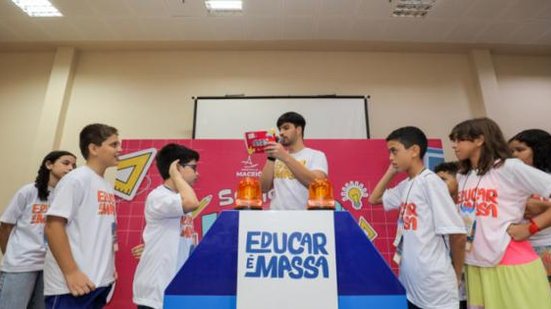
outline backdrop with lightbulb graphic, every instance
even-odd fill
[[[118,167],[115,189],[118,199],[117,213],[119,250],[116,256],[118,280],[114,296],[109,308],[124,308],[132,306],[132,283],[136,267],[138,262],[131,253],[132,248],[142,243],[142,234],[145,226],[144,211],[145,200],[150,191],[162,183],[162,179],[154,165],[154,158],[156,151],[168,143],[177,143],[194,149],[201,154],[197,169],[199,176],[195,189],[200,202],[200,208],[192,213],[195,242],[200,242],[222,210],[232,210],[235,205],[235,194],[240,177],[259,177],[266,159],[264,154],[249,155],[242,140],[123,140],[124,153]],[[381,205],[368,205],[367,198],[372,190],[389,165],[388,153],[385,140],[306,140],[307,146],[325,152],[329,166],[329,178],[333,185],[333,190],[337,210],[349,211],[360,226],[393,270],[397,273],[397,265],[391,260],[394,253],[393,243],[396,227],[397,211],[385,212]],[[431,168],[444,160],[441,140],[430,140],[425,160],[426,165]],[[273,193],[264,194],[264,208],[269,208],[270,199]],[[391,185],[395,184],[406,176],[401,174]]]

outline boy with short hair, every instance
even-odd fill
[[[453,200],[457,205],[458,199],[458,184],[456,176],[459,169],[459,165],[458,162],[442,162],[435,167],[434,171],[446,184]],[[462,277],[459,287],[459,295],[460,305],[459,309],[467,309],[467,297],[466,293],[464,273],[463,272]]]
[[[421,130],[415,127],[403,127],[392,132],[386,139],[391,163],[387,171],[375,188],[369,200],[371,204],[383,203],[385,210],[400,209],[396,239],[394,243],[397,248],[394,260],[400,267],[400,280],[406,289],[409,308],[459,308],[458,287],[464,260],[466,236],[465,228],[445,185],[436,174],[424,167],[423,158],[427,148],[427,138]],[[407,172],[408,177],[392,189],[385,189],[399,171]],[[446,235],[449,239],[450,248],[447,247]]]
[[[140,308],[162,308],[165,289],[189,256],[192,246],[192,231],[188,231],[188,227],[192,222],[191,213],[200,204],[192,187],[198,177],[197,166],[199,155],[196,151],[177,144],[168,144],[161,149],[157,155],[156,162],[159,172],[164,180],[163,184],[151,191],[146,200],[145,209],[146,226],[143,234],[144,250],[135,273],[133,287],[133,301]]]
[[[434,172],[445,182],[448,187],[449,192],[454,202],[457,202],[458,190],[458,183],[456,177],[459,167],[457,162],[442,162],[435,167]]]
[[[49,245],[46,253],[44,269],[44,291],[47,308],[101,308],[106,304],[108,295],[115,280],[115,268],[114,257],[116,249],[116,209],[115,198],[112,186],[103,178],[106,169],[117,165],[121,147],[116,128],[103,124],[90,124],[81,130],[79,146],[83,156],[86,160],[86,165],[76,169],[61,179],[55,190],[55,196],[47,212],[47,219],[45,230]]]

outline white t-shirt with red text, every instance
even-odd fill
[[[98,287],[107,287],[114,281],[115,267],[114,261],[116,236],[116,203],[112,185],[86,165],[72,171],[61,179],[56,187],[54,198],[46,215],[67,218],[66,230],[72,255],[80,270]],[[46,254],[44,269],[44,295],[57,295],[69,293],[64,276],[49,248]]]
[[[162,185],[151,191],[146,200],[145,207],[145,214],[146,226],[143,233],[144,249],[134,276],[133,289],[133,300],[134,304],[162,309],[165,289],[189,256],[193,238],[193,230],[191,213],[184,214],[180,194],[169,189]]]
[[[1,222],[14,225],[8,241],[5,254],[2,263],[1,270],[5,272],[22,272],[41,271],[43,268],[45,255],[47,246],[44,234],[44,228],[49,202],[52,198],[52,194],[49,194],[47,201],[41,201],[38,197],[38,191],[32,182],[24,186],[16,193],[6,208],[0,219]]]
[[[511,239],[507,231],[510,224],[522,223],[527,200],[534,193],[548,198],[551,194],[551,175],[525,164],[517,159],[507,159],[500,167],[493,168],[484,175],[479,176],[474,169],[465,175],[458,173],[457,178],[459,186],[458,203],[461,215],[467,220],[476,213],[476,225],[472,247],[466,254],[466,264],[484,267],[493,267],[499,264]]]
[[[446,235],[453,234],[465,234],[465,228],[445,183],[433,172],[429,170],[425,170],[413,179],[408,178],[399,183],[395,188],[385,190],[382,200],[385,210],[400,209],[400,220],[402,227],[403,243],[399,279],[406,289],[408,300],[420,308],[458,308],[459,304],[458,293],[458,283],[452,263],[448,246]]]

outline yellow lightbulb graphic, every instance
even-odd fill
[[[348,190],[347,195],[350,201],[351,200],[353,203],[354,207],[358,209],[359,208],[362,206],[361,197],[362,199],[362,192],[359,188],[355,187],[353,187]]]
[[[341,196],[343,199],[343,201],[350,201],[354,209],[359,210],[363,207],[362,199],[368,197],[368,193],[366,187],[362,182],[358,181],[349,181],[342,187],[341,192]]]

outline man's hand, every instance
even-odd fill
[[[286,150],[281,144],[273,142],[269,142],[265,148],[265,153],[266,153],[268,157],[270,157],[281,160],[281,161],[285,161],[286,156],[290,156]]]
[[[94,284],[85,274],[78,270],[65,275],[66,282],[71,294],[76,297],[85,295],[91,292],[96,289]]]
[[[528,239],[531,235],[529,229],[529,224],[512,224],[507,228],[507,233],[516,241],[522,241]]]

